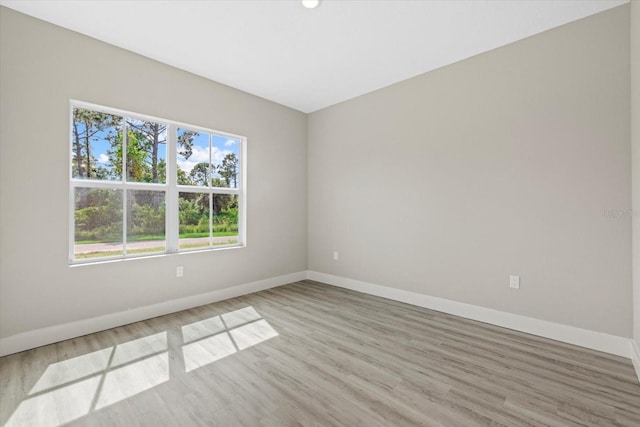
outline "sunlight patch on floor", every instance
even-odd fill
[[[239,350],[243,350],[249,347],[253,346],[278,335],[276,331],[270,326],[266,320],[264,319],[239,327],[230,331],[230,333]]]
[[[220,316],[217,316],[190,324],[181,327],[183,342],[188,343],[225,331],[225,326]]]
[[[237,310],[187,325],[181,328],[184,345],[182,349],[182,355],[187,373],[196,369],[214,362],[242,350],[279,335],[253,307],[249,307]]]
[[[160,352],[167,351],[168,347],[167,332],[166,331],[121,344],[116,347],[113,359],[110,364],[111,367],[119,366],[140,359],[144,357],[153,355]]]
[[[223,321],[228,329],[232,329],[238,326],[243,325],[256,320],[262,319],[262,316],[251,306],[245,308],[237,310],[221,315]]]
[[[4,427],[31,426],[56,427],[81,418],[93,412],[133,397],[170,380],[172,369],[182,365],[170,362],[181,359],[186,373],[205,366],[279,335],[254,308],[250,306],[244,308],[185,325],[180,328],[164,331],[49,365],[26,396],[19,404]]]
[[[107,368],[113,347],[109,347],[104,349],[71,359],[49,365],[41,377],[31,390],[29,394],[30,395],[49,389],[67,384],[85,377],[91,376],[101,372]]]
[[[95,408],[97,410],[126,399],[156,386],[169,380],[169,364],[168,353],[165,352],[108,372],[107,374]]]
[[[186,345],[182,349],[186,372],[190,372],[196,369],[214,362],[236,352],[236,348],[231,340],[230,336],[225,332],[217,335]]]
[[[87,379],[54,389],[27,399],[23,400],[4,427],[29,426],[50,427],[59,426],[84,416],[90,412],[92,402],[100,382],[100,376],[94,376]]]

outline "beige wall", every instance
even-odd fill
[[[633,180],[633,282],[634,294],[633,298],[634,304],[633,313],[634,311],[633,329],[636,346],[640,352],[640,1],[634,0],[631,4],[631,117]],[[637,374],[640,376],[640,369]]]
[[[627,5],[558,28],[311,114],[309,118],[309,260],[308,269],[625,337],[632,335],[631,222],[628,214],[631,188],[629,97],[629,10]],[[521,290],[509,290],[509,274],[521,275]],[[339,261],[332,260],[333,251],[339,251]]]
[[[5,338],[18,333],[198,294],[306,269],[307,216],[306,207],[306,115],[301,113],[15,12],[6,8],[0,8],[0,91],[1,95],[0,174],[0,337]],[[162,257],[69,268],[68,263],[68,202],[69,102],[70,98],[245,135],[248,139],[248,248]],[[175,278],[176,265],[184,265],[185,277]]]

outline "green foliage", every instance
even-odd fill
[[[209,166],[209,163],[205,162],[200,162],[195,165],[192,169],[189,175],[190,180],[192,185],[206,186],[210,178],[211,174],[211,170]]]
[[[122,203],[120,195],[113,190],[95,189],[82,189],[83,195],[76,195],[76,207],[82,198],[88,206],[75,210],[75,238],[76,242],[88,243],[93,242],[117,242],[122,241]],[[129,199],[128,208],[130,214],[127,223],[127,240],[132,241],[155,239],[162,239],[165,232],[165,203],[159,202],[157,208],[153,208],[155,192],[139,191]],[[179,233],[181,237],[203,237],[209,235],[209,213],[208,206],[204,210],[196,197],[192,200],[182,197],[179,201],[179,212],[180,226]],[[232,207],[213,215],[213,235],[232,235],[238,233],[238,206]]]
[[[115,242],[122,241],[122,230],[123,219],[121,191],[102,189],[77,189],[76,194],[75,229],[75,240],[85,242]],[[165,230],[165,204],[156,198],[162,193],[147,191],[138,191],[130,194],[128,201],[128,207],[127,236],[128,240],[140,240],[143,235],[164,236]]]
[[[151,172],[150,168],[146,163],[146,153],[142,145],[144,141],[139,138],[140,135],[130,129],[127,134],[127,179],[131,181],[142,182],[151,182],[150,176]],[[112,150],[108,152],[110,159],[110,163],[113,167],[115,176],[118,177],[122,176],[123,154],[123,139],[122,132],[118,130],[117,134],[110,136]]]
[[[192,183],[189,177],[186,173],[186,172],[181,169],[179,165],[177,165],[177,181],[178,185],[192,185]]]
[[[215,167],[218,173],[224,180],[226,184],[225,187],[230,187],[233,182],[233,188],[237,188],[238,164],[238,159],[234,153],[228,153],[223,159],[221,164]]]
[[[160,204],[157,208],[153,208],[153,203],[149,204],[140,204],[133,202],[135,203],[131,203],[131,212],[132,210],[131,220],[127,222],[127,233],[128,237],[151,234],[152,235],[164,235],[165,229],[165,207],[164,203]]]
[[[204,208],[201,199],[207,200],[206,197],[197,198],[192,196],[206,196],[204,194],[190,193],[181,193],[181,197],[179,201],[179,209],[180,227],[179,232],[181,237],[192,236],[196,235],[201,237],[209,235],[209,215],[208,202]],[[226,209],[214,214],[212,219],[214,236],[217,233],[238,233],[238,211],[236,202],[236,207]],[[215,194],[213,199],[215,200],[223,195],[233,201],[233,196]]]
[[[75,237],[76,241],[99,241],[108,242],[121,241],[122,237],[122,207],[121,192],[107,189],[77,189],[75,196],[76,211],[75,212]]]
[[[193,225],[198,224],[203,217],[203,214],[199,206],[192,200],[181,198],[179,200],[179,214],[180,224],[189,225]]]
[[[217,232],[238,232],[238,213],[237,208],[231,208],[213,216],[213,230],[214,234]]]

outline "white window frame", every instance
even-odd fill
[[[72,99],[70,103],[69,118],[69,139],[70,149],[68,169],[70,186],[69,209],[69,265],[85,264],[136,258],[142,258],[172,254],[224,250],[247,246],[246,225],[246,217],[247,137],[213,129],[94,104]],[[166,161],[166,183],[127,182],[125,169],[127,149],[123,149],[123,173],[120,181],[87,179],[74,178],[72,170],[73,154],[73,108],[80,108],[123,117],[123,144],[126,148],[126,119],[130,118],[167,124]],[[119,255],[81,259],[75,259],[75,188],[100,188],[122,190],[123,204],[123,254]],[[190,130],[209,134],[210,156],[214,135],[231,138],[239,141],[238,156],[240,171],[236,188],[177,185],[177,131],[180,127]],[[214,194],[229,194],[238,196],[238,243],[213,247],[211,216],[209,246],[179,250],[179,210],[178,196],[180,192],[205,193],[210,195],[210,209]],[[165,197],[165,237],[166,243],[165,252],[153,252],[137,254],[126,254],[127,223],[126,199],[128,190],[164,191]]]

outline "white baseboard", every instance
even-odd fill
[[[639,383],[640,381],[640,348],[638,347],[638,343],[632,340],[631,343],[631,357],[636,374],[638,378]]]
[[[357,280],[332,275],[313,271],[307,271],[307,278],[313,280],[393,300],[431,309],[490,324],[592,349],[628,358],[631,358],[631,339],[551,322],[464,303],[374,284]]]
[[[275,277],[191,296],[96,317],[43,328],[13,335],[0,340],[0,356],[11,354],[68,339],[167,314],[223,300],[248,294],[306,279],[306,271],[294,273]]]

